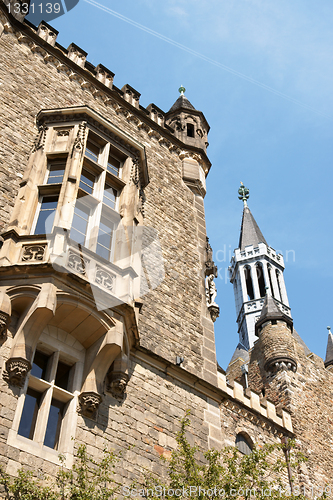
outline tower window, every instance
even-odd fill
[[[268,266],[268,273],[270,286],[272,297],[275,298],[274,289],[272,283],[271,268],[272,267]]]
[[[281,303],[282,301],[281,284],[280,281],[280,274],[278,270],[276,270],[276,276],[278,287],[280,298]]]
[[[253,284],[252,280],[251,271],[250,267],[245,267],[244,271],[245,273],[246,286],[247,290],[248,300],[253,300],[254,298],[254,293]]]
[[[48,164],[48,173],[47,184],[53,184],[62,183],[66,165],[65,162],[53,162]]]
[[[256,271],[258,282],[259,287],[260,297],[264,297],[266,293],[265,287],[265,283],[263,271],[263,267],[261,263],[258,263],[256,266]]]
[[[52,232],[52,229],[56,210],[58,201],[58,196],[51,196],[47,197],[43,197],[41,203],[39,213],[35,230],[33,234],[47,234]]]
[[[187,136],[189,137],[193,137],[194,139],[194,125],[190,123],[188,123],[187,126]]]
[[[253,447],[251,441],[250,443],[250,439],[246,438],[243,434],[237,434],[235,443],[237,448],[242,454],[247,455],[251,454],[252,449]]]

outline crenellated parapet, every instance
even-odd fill
[[[230,397],[225,401],[225,405],[230,407],[240,402],[244,409],[243,412],[247,413],[246,416],[248,416],[247,409],[253,411],[271,421],[290,432],[293,432],[291,416],[288,412],[276,406],[270,401],[262,397],[256,392],[250,389],[244,389],[242,385],[236,381],[232,381],[232,383],[228,383],[226,379],[226,375],[218,371],[218,387]],[[256,417],[251,415],[252,419]]]
[[[183,159],[185,148],[187,158],[192,159],[201,166],[200,173],[195,174],[199,192],[205,192],[204,178],[209,172],[211,164],[206,154],[207,136],[209,125],[200,111],[193,110],[193,120],[201,120],[205,126],[195,125],[195,134],[196,140],[178,134],[177,127],[170,126],[168,119],[170,112],[166,113],[152,103],[146,109],[140,105],[140,93],[128,84],[125,85],[120,89],[114,85],[114,73],[100,63],[96,67],[87,60],[87,52],[72,42],[66,50],[57,41],[58,31],[43,20],[36,29],[30,24],[25,23],[23,19],[15,19],[7,10],[5,4],[0,1],[0,20],[4,33],[13,33],[20,43],[27,45],[33,53],[43,58],[45,63],[55,66],[58,72],[65,73],[69,79],[77,83],[83,89],[89,92],[97,99],[102,100],[105,106],[113,109],[114,113],[124,115],[128,121],[134,122],[138,129],[146,132],[150,138],[154,138],[159,143]]]

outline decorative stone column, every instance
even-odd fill
[[[10,299],[6,293],[2,292],[0,292],[0,340],[6,340],[7,336],[7,330],[10,323],[11,317],[11,303]]]

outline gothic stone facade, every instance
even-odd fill
[[[259,444],[294,436],[310,460],[296,481],[321,486],[332,479],[330,426],[331,374],[315,356],[306,357],[299,345],[295,346],[298,372],[281,372],[267,379],[260,362],[264,352],[255,351],[250,381],[253,387],[245,390],[237,370],[228,380],[215,361],[214,324],[219,309],[204,282],[216,274],[206,236],[204,208],[205,180],[211,166],[206,153],[208,126],[206,119],[182,94],[167,114],[151,103],[145,110],[139,103],[140,94],[128,84],[120,90],[113,83],[114,74],[101,64],[95,67],[86,60],[87,54],[73,43],[67,50],[56,42],[57,32],[44,22],[36,29],[19,16],[14,17],[0,0],[0,180],[0,230],[0,462],[11,476],[22,466],[47,474],[55,474],[61,452],[71,467],[77,444],[86,443],[89,453],[98,456],[104,446],[124,451],[116,479],[126,484],[141,478],[144,469],[160,475],[166,470],[159,457],[171,455],[180,418],[191,409],[191,439],[203,449],[233,444],[238,433]],[[270,388],[265,399],[261,392],[262,384]]]

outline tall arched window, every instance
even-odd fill
[[[253,445],[249,437],[248,436],[243,434],[244,433],[239,433],[238,435],[237,433],[235,444],[237,448],[242,454],[247,455],[251,454],[252,449]]]
[[[272,273],[271,267],[272,266],[268,265],[268,272],[270,288],[272,296],[275,298],[273,285],[272,282],[272,278],[271,271]]]
[[[279,296],[279,300],[282,302],[283,301],[282,298],[281,285],[280,281],[281,277],[280,273],[277,269],[276,271],[276,276],[278,288],[280,297]]]
[[[254,298],[254,292],[252,279],[251,272],[251,268],[248,266],[247,265],[244,269],[246,284],[248,299],[249,300],[253,300]]]
[[[257,263],[256,266],[256,270],[258,282],[259,287],[260,297],[264,297],[266,293],[265,286],[265,282],[264,278],[263,267],[261,263]]]

